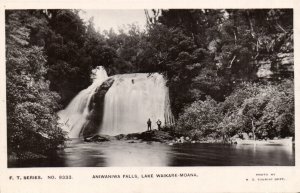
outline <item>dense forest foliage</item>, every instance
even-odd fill
[[[54,92],[49,89],[49,80],[46,79],[47,67],[47,58],[43,47],[38,44],[43,40],[38,38],[38,34],[32,32],[41,30],[39,35],[42,35],[43,30],[47,24],[45,19],[26,11],[18,11],[12,12],[6,15],[6,66],[7,88],[7,131],[8,153],[15,152],[19,158],[24,156],[20,152],[33,152],[36,154],[29,154],[33,157],[46,154],[53,149],[64,142],[64,135],[57,122],[58,118],[56,114],[60,107],[59,102],[60,97],[58,93]]]
[[[148,27],[144,30],[133,24],[129,26],[129,31],[120,30],[116,32],[112,30],[101,32],[95,30],[92,17],[87,23],[79,17],[79,10],[9,10],[5,12],[6,40],[7,107],[8,121],[8,142],[9,152],[31,152],[44,155],[64,141],[65,137],[57,122],[56,112],[65,107],[77,93],[91,84],[90,74],[93,68],[100,65],[105,67],[109,75],[124,73],[144,72],[148,73],[155,72],[163,73],[168,81],[172,111],[177,121],[174,128],[177,132],[196,138],[232,136],[240,132],[253,132],[259,137],[268,136],[268,138],[294,136],[294,99],[293,76],[293,13],[292,9],[223,10],[145,10]]]

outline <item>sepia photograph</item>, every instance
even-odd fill
[[[290,8],[258,9],[181,9],[147,9],[5,9],[5,45],[7,145],[7,168],[74,167],[159,167],[268,166],[295,166],[295,104],[294,81],[294,10]]]

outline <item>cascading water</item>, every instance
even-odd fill
[[[102,124],[100,126],[100,134],[113,135],[147,131],[147,120],[150,118],[152,122],[152,128],[157,128],[156,122],[159,118],[164,126],[165,123],[170,124],[174,121],[173,120],[170,108],[168,89],[165,80],[162,75],[155,73],[153,74],[139,73],[135,74],[114,75],[114,83],[105,95],[104,115]]]
[[[98,66],[97,68],[93,70],[92,74],[93,84],[86,89],[85,89],[80,92],[75,97],[64,110],[58,112],[58,116],[60,117],[60,121],[59,121],[62,126],[63,130],[65,130],[70,138],[78,138],[84,125],[86,124],[88,115],[90,114],[89,105],[90,101],[97,88],[108,78],[107,72],[105,70],[102,66]]]
[[[58,113],[65,130],[69,133],[69,138],[74,138],[79,137],[88,121],[88,117],[91,112],[89,108],[89,104],[98,87],[108,78],[115,80],[104,96],[103,114],[95,116],[103,116],[95,134],[112,135],[124,134],[142,132],[147,131],[147,120],[150,118],[152,122],[152,128],[157,128],[156,122],[158,119],[162,122],[162,126],[172,124],[174,119],[170,109],[170,105],[168,88],[166,85],[166,81],[162,75],[158,73],[151,73],[153,74],[143,73],[129,74],[115,75],[109,78],[102,67],[99,67],[97,71],[96,76],[92,85],[78,94],[65,109]]]

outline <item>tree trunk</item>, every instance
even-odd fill
[[[252,121],[252,129],[253,139],[256,140],[255,132],[255,128],[253,118]]]
[[[247,14],[248,21],[249,23],[251,36],[254,38],[255,36],[255,34],[253,26],[250,15],[249,11],[246,12]]]

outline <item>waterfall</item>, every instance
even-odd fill
[[[108,78],[107,73],[103,67],[99,66],[93,70],[92,73],[91,78],[93,79],[93,83],[88,88],[83,90],[76,95],[75,97],[64,110],[58,112],[58,115],[60,119],[59,122],[61,126],[64,131],[68,132],[68,136],[71,138],[78,138],[84,125],[86,124],[87,120],[87,118],[90,112],[89,105],[91,99],[97,88]]]
[[[157,128],[156,121],[161,120],[162,124],[171,124],[173,121],[172,114],[170,110],[170,106],[168,90],[164,77],[160,74],[156,73],[152,74],[142,73],[138,73],[134,74],[114,75],[114,83],[105,95],[104,112],[103,122],[100,126],[100,134],[113,135],[139,132],[143,132],[147,130],[147,120],[150,118],[152,122],[152,128]]]
[[[156,129],[157,127],[156,121],[160,120],[162,122],[162,126],[172,124],[174,119],[170,109],[170,105],[168,88],[166,85],[166,81],[162,75],[158,73],[140,73],[116,75],[109,77],[101,66],[96,70],[94,83],[86,89],[80,92],[71,102],[66,109],[59,112],[58,114],[64,126],[64,130],[68,132],[70,138],[74,138],[79,137],[88,121],[87,118],[93,109],[89,109],[89,107],[91,100],[97,89],[107,78],[114,79],[113,83],[106,93],[104,98],[103,107],[103,115],[95,115],[98,116],[103,116],[95,134],[112,135],[124,134],[142,132],[147,131],[147,120],[150,118],[152,122],[152,128]]]

